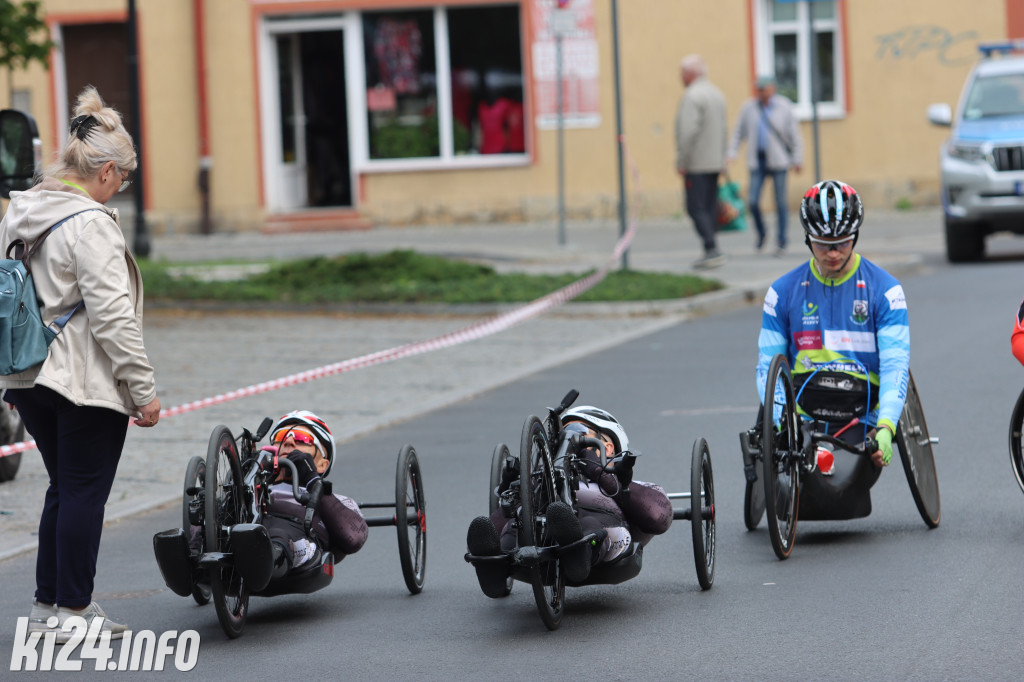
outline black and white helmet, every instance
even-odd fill
[[[324,478],[329,473],[333,465],[336,448],[335,440],[325,422],[315,414],[306,410],[298,410],[289,413],[280,418],[270,431],[271,437],[271,443],[275,441],[277,432],[290,427],[301,426],[308,429],[316,439],[323,456],[328,461],[327,468],[323,473]]]
[[[629,447],[628,436],[619,422],[613,415],[602,409],[592,406],[579,406],[566,411],[561,415],[561,422],[563,426],[571,422],[582,422],[598,432],[605,434],[612,440],[616,453],[628,451]]]
[[[808,238],[838,239],[845,237],[856,237],[863,220],[863,204],[855,189],[841,181],[827,180],[815,184],[805,194],[800,205],[800,219]]]

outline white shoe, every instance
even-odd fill
[[[124,632],[128,630],[127,626],[109,620],[97,602],[93,601],[83,610],[77,611],[64,607],[59,607],[56,613],[58,617],[58,629],[56,643],[67,643],[75,631],[71,628],[65,632],[64,625],[67,620],[73,617],[78,617],[84,619],[86,629],[91,626],[95,618],[103,618],[100,628],[100,636],[109,635],[109,639],[121,639]]]
[[[40,632],[44,633],[53,629],[47,623],[48,619],[57,616],[56,605],[44,605],[33,599],[28,625],[28,633]]]

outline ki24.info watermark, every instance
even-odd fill
[[[71,616],[59,629],[57,616],[53,616],[47,621],[47,631],[28,631],[28,617],[18,617],[11,658],[10,671],[82,671],[85,661],[92,661],[96,671],[161,671],[170,663],[179,671],[190,671],[197,665],[201,636],[194,630],[168,631],[158,635],[149,630],[123,632],[119,654],[115,656],[109,632],[102,632],[103,618],[95,617],[88,625],[83,617]]]

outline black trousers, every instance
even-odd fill
[[[686,172],[684,181],[686,210],[694,222],[697,233],[701,239],[705,253],[711,252],[716,249],[716,234],[718,191],[718,172],[706,173],[694,173]]]
[[[88,606],[91,602],[105,506],[111,490],[127,432],[128,416],[110,409],[75,405],[50,389],[38,386],[29,389],[8,389],[3,396],[18,409],[27,431],[35,440],[49,478],[40,524],[36,571],[36,598],[41,602],[75,608]]]

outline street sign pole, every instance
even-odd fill
[[[612,27],[616,122],[616,144],[618,155],[618,181],[619,203],[618,209],[620,238],[625,234],[626,228],[627,202],[624,173],[624,146],[621,99],[618,20],[617,0],[612,0]],[[628,259],[629,249],[622,251],[621,266],[623,270],[628,269]]]

